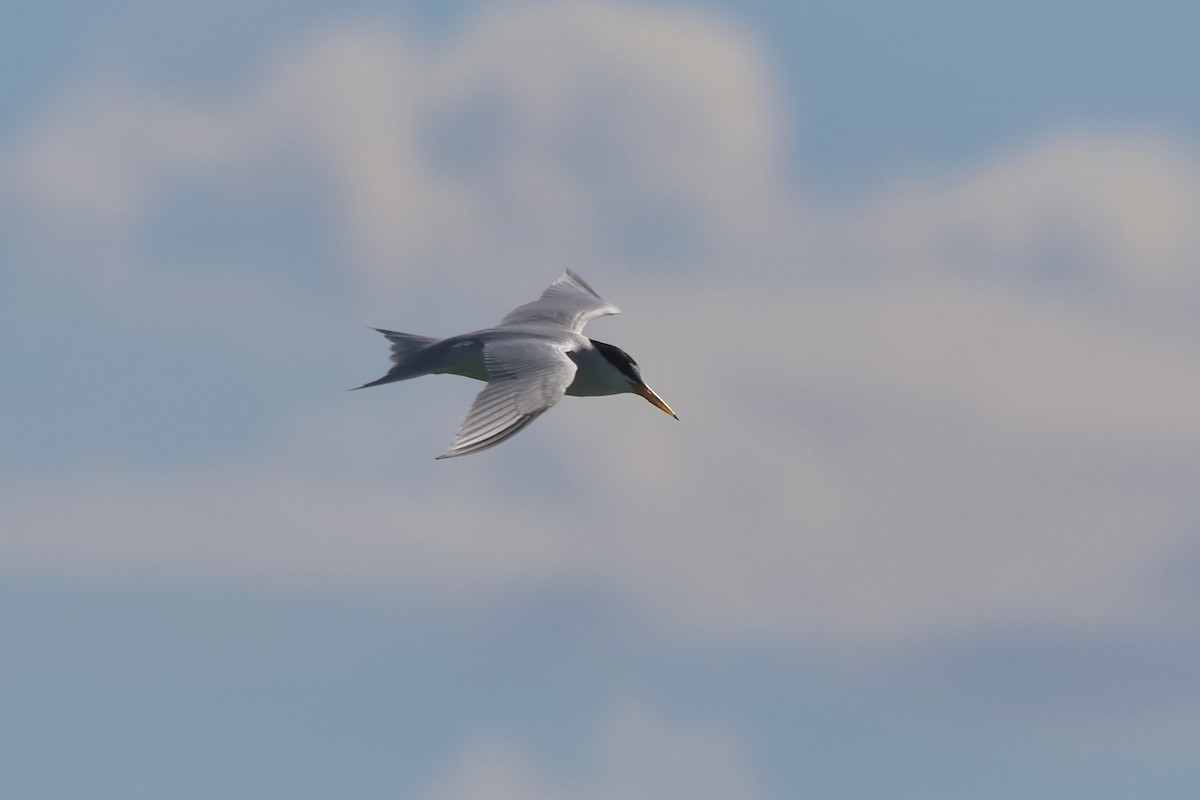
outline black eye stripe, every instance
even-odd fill
[[[635,382],[641,382],[640,371],[636,362],[633,358],[620,348],[613,345],[595,340],[590,340],[603,357],[623,374]]]

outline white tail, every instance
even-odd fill
[[[391,342],[391,360],[395,366],[383,377],[355,388],[361,389],[429,374],[428,368],[419,365],[421,355],[428,346],[437,342],[438,338],[375,328]]]

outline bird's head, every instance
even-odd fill
[[[604,358],[624,379],[628,385],[624,391],[642,396],[653,405],[678,420],[674,411],[651,389],[647,386],[643,379],[639,368],[635,360],[619,347],[607,343],[591,340],[596,349]]]

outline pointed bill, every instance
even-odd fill
[[[678,420],[678,417],[672,409],[652,390],[644,383],[635,388],[635,392],[646,399],[653,405]]]

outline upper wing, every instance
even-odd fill
[[[566,354],[565,346],[538,340],[516,340],[503,342],[489,342],[484,347],[484,359],[489,377],[487,385],[477,397],[448,451],[438,458],[450,458],[480,451],[500,443],[516,434],[560,399],[575,377],[576,365]]]
[[[592,288],[571,270],[567,271],[546,289],[538,300],[523,305],[512,311],[501,321],[500,326],[516,324],[544,324],[569,329],[579,334],[587,322],[597,317],[620,313],[618,308],[602,300]]]

